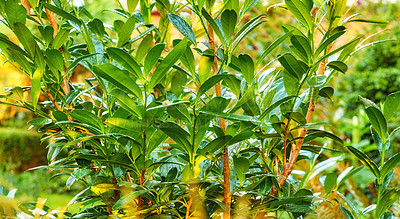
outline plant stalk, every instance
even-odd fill
[[[226,210],[224,211],[223,218],[226,219],[230,219],[231,198],[230,185],[230,172],[229,155],[228,148],[224,145],[222,158],[223,166],[223,176],[224,182],[223,180],[224,196],[224,203],[226,206]],[[210,24],[208,24],[209,43],[210,47],[213,51],[215,51],[214,32]],[[214,57],[214,59],[212,67],[213,75],[218,74],[218,65],[216,57]],[[225,134],[226,128],[226,126],[225,119],[220,117],[219,120],[219,125],[220,127],[223,131]],[[216,96],[221,96],[222,94],[221,89],[221,85],[222,84],[218,83],[215,86],[215,92]]]

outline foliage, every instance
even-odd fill
[[[21,171],[40,165],[43,165],[46,158],[45,145],[41,143],[39,139],[40,135],[36,132],[32,131],[27,131],[23,129],[7,128],[0,128],[0,154],[1,166],[9,166],[8,163],[11,163],[17,165],[13,169]]]
[[[311,192],[308,185],[313,178],[337,162],[341,156],[325,157],[326,150],[336,153],[343,140],[327,130],[327,124],[310,120],[320,99],[332,100],[334,89],[328,85],[336,73],[345,73],[348,68],[346,64],[352,53],[364,45],[359,37],[342,44],[339,40],[347,31],[347,22],[371,22],[353,17],[343,19],[348,11],[344,0],[320,2],[289,0],[280,5],[294,16],[296,24],[283,26],[284,33],[266,48],[257,60],[247,53],[238,54],[237,47],[266,20],[262,14],[249,18],[245,15],[257,1],[248,0],[241,2],[235,0],[219,2],[208,0],[189,1],[186,6],[177,1],[127,1],[128,7],[111,10],[120,16],[110,24],[92,16],[85,7],[57,1],[52,4],[40,1],[29,1],[22,5],[16,0],[0,1],[0,11],[5,23],[18,38],[19,44],[15,44],[4,34],[0,34],[0,47],[4,56],[33,81],[30,87],[9,87],[6,95],[0,96],[2,103],[27,109],[38,115],[29,124],[37,127],[43,141],[48,141],[48,164],[36,168],[57,170],[56,176],[67,175],[66,185],[69,189],[78,180],[86,185],[69,203],[81,203],[81,212],[54,212],[55,216],[63,215],[76,218],[121,217],[214,217],[223,214],[224,218],[241,214],[259,217],[274,214],[278,217],[301,217],[313,213],[316,206],[357,171],[350,169],[338,175],[328,174],[324,179],[324,194]],[[396,201],[397,189],[383,195],[384,166],[380,169],[363,154],[349,147],[365,165],[369,165],[377,177],[379,192],[376,216],[382,215]],[[387,128],[379,115],[371,119],[380,109],[368,107],[366,111],[374,128],[385,144]],[[265,58],[284,42],[289,43],[289,51],[274,58],[277,68],[262,64]],[[85,67],[93,76],[82,83],[74,83],[69,79],[78,65]],[[309,168],[297,179],[292,173],[298,161],[306,163]],[[385,116],[392,115],[396,109],[393,103],[383,107]],[[160,13],[158,25],[152,23],[152,7]],[[171,32],[173,26],[183,37],[175,39]],[[340,208],[347,218],[351,213],[340,203]],[[396,159],[386,168],[389,172],[398,164]],[[25,92],[31,93],[29,102],[23,98]],[[41,204],[43,216],[49,209]],[[38,203],[26,207],[37,208]],[[133,11],[138,5],[140,12]]]

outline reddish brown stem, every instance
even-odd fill
[[[47,94],[50,99],[53,103],[55,105],[56,109],[61,111],[61,109],[59,105],[50,92],[47,92]]]
[[[192,203],[193,203],[193,199],[192,194],[189,199],[189,200],[186,211],[185,219],[189,219],[190,215],[190,211]]]
[[[146,170],[142,170],[140,177],[140,186],[144,187],[144,178]],[[138,202],[138,210],[141,210],[142,208],[142,197],[141,195],[137,198],[139,199]]]
[[[223,180],[224,196],[224,202],[226,206],[226,210],[224,212],[224,219],[230,219],[231,194],[230,191],[230,173],[229,154],[228,149],[225,145],[224,148],[222,157],[223,165],[223,174],[224,182]],[[209,44],[211,49],[215,51],[214,32],[211,26],[208,23]],[[226,130],[226,126],[225,119],[223,118],[219,118],[219,125],[221,129],[225,132]],[[217,59],[214,57],[213,65],[212,66],[213,72],[214,74],[218,74],[218,66]],[[221,89],[221,85],[222,84],[218,83],[215,86],[215,90],[216,96],[221,96],[222,94]]]
[[[288,121],[285,128],[284,144],[283,147],[284,145],[283,161],[283,168],[285,171],[286,167],[286,161],[287,145],[287,141],[288,133],[289,125],[290,121],[288,119]]]

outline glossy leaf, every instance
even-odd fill
[[[309,30],[312,30],[313,28],[313,23],[311,15],[306,6],[302,1],[298,0],[285,0],[285,3],[290,12]]]
[[[41,90],[41,82],[43,74],[44,73],[40,70],[42,69],[36,69],[36,70],[33,75],[32,80],[31,92],[32,104],[35,110],[37,105]]]
[[[372,126],[378,134],[383,141],[384,142],[386,142],[387,132],[387,123],[385,118],[382,113],[378,108],[374,107],[368,107],[366,110],[366,112],[370,121]]]
[[[102,121],[94,114],[88,111],[80,109],[76,109],[69,114],[73,119],[83,123],[91,125],[99,129],[99,130],[103,130],[103,128],[104,126]]]
[[[376,207],[376,214],[377,218],[379,218],[400,198],[400,191],[395,189],[391,189],[391,190],[385,193],[381,198],[380,203],[379,201]]]
[[[15,1],[9,0],[4,3],[4,9],[7,16],[8,21],[12,29],[13,27],[14,29],[14,24],[18,22],[22,24],[24,24],[26,23],[27,13],[26,9],[21,5],[20,5],[18,1]]]
[[[183,147],[185,148],[186,152],[191,153],[192,153],[191,145],[189,139],[190,134],[175,123],[171,122],[164,122],[160,127],[160,129],[178,144]]]
[[[141,123],[137,121],[128,119],[118,118],[109,118],[104,122],[108,125],[111,126],[116,126],[123,129],[133,132],[141,132],[142,128]]]
[[[54,49],[58,49],[67,41],[69,33],[69,31],[65,29],[60,29],[60,30],[55,37],[53,41],[52,45]]]
[[[130,93],[134,95],[142,102],[143,100],[142,92],[140,88],[136,83],[135,81],[130,78],[127,74],[118,68],[112,65],[107,63],[108,64],[105,64],[94,66],[94,70],[93,68],[94,73],[104,78],[112,83],[119,88],[123,90],[129,91]]]
[[[308,64],[312,57],[313,56],[312,51],[309,40],[303,36],[301,35],[293,35],[290,39],[291,42],[295,49],[301,54],[302,60],[306,62]]]
[[[365,154],[357,149],[357,148],[350,146],[346,147],[358,158],[361,163],[365,166],[378,178],[380,177],[380,172],[378,168],[378,167],[374,161]]]
[[[149,191],[143,190],[138,190],[136,191],[135,191],[123,196],[113,205],[112,209],[115,211],[116,211],[122,207],[123,207],[128,204],[132,202],[139,196],[147,193]]]
[[[324,97],[332,100],[332,97],[334,93],[334,89],[331,87],[324,87],[320,89],[318,93],[321,97]]]
[[[55,13],[60,16],[65,18],[75,23],[80,26],[82,23],[82,21],[75,16],[67,12],[62,9],[50,4],[46,3],[40,3],[42,4],[49,10]]]
[[[221,18],[222,27],[225,36],[228,41],[232,38],[236,25],[237,19],[237,15],[235,11],[233,10],[226,10],[222,13]]]
[[[315,52],[316,57],[317,56],[323,51],[337,39],[345,33],[345,31],[341,31],[334,33],[334,34],[321,43],[317,48]]]
[[[197,100],[207,91],[216,84],[218,83],[225,78],[229,76],[228,74],[219,74],[211,77],[204,82],[199,89],[196,96],[196,100]]]
[[[212,72],[212,67],[214,60],[214,56],[210,56],[205,54],[203,54],[200,59],[198,69],[198,75],[200,83],[202,84],[208,79]]]
[[[207,11],[206,9],[202,8],[201,11],[202,14],[207,21],[210,25],[212,28],[214,32],[217,36],[221,42],[225,43],[225,38],[220,28],[212,17]]]
[[[106,50],[107,54],[116,61],[127,70],[131,73],[135,75],[137,78],[142,79],[143,77],[143,75],[140,67],[133,57],[125,51],[123,49],[112,47],[108,47]]]
[[[153,39],[153,35],[149,34],[145,36],[139,45],[138,49],[137,47],[136,57],[136,61],[140,64],[143,59],[148,53],[151,48],[152,43]]]
[[[397,92],[389,94],[384,103],[383,109],[383,113],[386,119],[387,120],[388,120],[393,117],[398,110],[400,106],[400,91]]]
[[[128,96],[125,92],[119,89],[113,89],[110,93],[110,95],[114,96],[117,100],[118,104],[123,108],[132,114],[140,118],[142,117],[142,115],[141,111],[137,105],[133,100],[133,99]]]
[[[195,35],[190,25],[182,18],[178,15],[170,13],[169,12],[168,17],[172,24],[176,27],[178,31],[186,37],[195,45],[197,44],[196,41]]]
[[[344,62],[340,61],[332,61],[328,63],[327,66],[333,69],[342,72],[340,73],[344,73],[346,72],[348,68],[346,64]]]
[[[388,174],[396,167],[400,164],[400,153],[397,153],[386,161],[383,166],[381,170],[381,177],[385,177]]]
[[[155,87],[162,79],[165,75],[175,63],[175,62],[179,60],[180,56],[182,56],[186,50],[187,46],[187,39],[185,38],[179,42],[173,49],[160,63],[157,68],[154,72],[151,78],[149,85],[148,84],[149,89],[151,89]]]
[[[240,68],[242,73],[245,79],[248,84],[252,84],[253,81],[255,68],[254,67],[254,63],[252,59],[249,55],[245,54],[241,54],[240,56],[239,54]]]
[[[249,160],[243,157],[238,157],[234,156],[233,159],[233,163],[236,171],[236,175],[237,175],[240,182],[241,183],[243,183],[246,177],[246,174],[249,169],[250,165],[250,164]]]
[[[29,53],[33,56],[34,56],[36,47],[36,42],[30,30],[23,24],[19,22],[18,22],[14,24],[15,33],[17,37],[20,42]]]
[[[268,54],[269,54],[283,42],[290,36],[292,35],[292,31],[288,31],[290,32],[287,32],[281,36],[272,43],[270,44],[257,61],[256,65],[258,66],[265,58]]]
[[[129,42],[130,38],[132,33],[135,28],[136,20],[135,16],[131,16],[122,26],[120,30],[118,32],[118,38],[117,47],[120,47],[124,45]]]

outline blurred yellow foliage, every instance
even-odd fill
[[[31,80],[27,80],[28,78],[16,68],[5,60],[4,57],[0,56],[0,88],[10,87],[15,86],[27,85],[27,83]],[[0,121],[1,121],[8,118],[13,116],[13,111],[15,110],[19,110],[21,109],[16,109],[14,108],[10,110],[10,106],[2,104],[0,104]],[[4,95],[5,91],[2,89],[0,89],[0,95]]]

